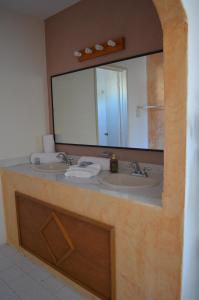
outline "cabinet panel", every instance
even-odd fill
[[[110,226],[70,212],[63,209],[43,202],[26,195],[16,192],[16,202],[20,245],[25,249],[43,260],[68,277],[97,295],[102,299],[115,299],[114,294],[114,239],[114,229]]]

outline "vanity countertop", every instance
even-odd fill
[[[131,190],[125,190],[117,188],[112,188],[106,185],[101,182],[101,178],[105,175],[110,173],[107,171],[101,171],[99,175],[89,179],[83,178],[74,178],[67,177],[63,174],[59,174],[39,172],[33,169],[31,164],[27,163],[23,163],[21,164],[2,166],[8,170],[20,173],[29,176],[41,178],[46,180],[55,181],[65,185],[79,187],[77,188],[91,190],[108,195],[121,198],[130,201],[135,201],[137,202],[160,207],[162,206],[162,191],[163,187],[162,180],[162,166],[147,164],[152,169],[149,175],[160,179],[160,184],[150,187],[143,187],[139,189]],[[131,170],[127,167],[127,163],[119,163],[119,172],[129,174]]]

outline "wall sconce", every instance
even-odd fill
[[[120,51],[125,49],[125,42],[124,38],[120,38],[116,40],[109,40],[104,43],[98,44],[93,45],[95,46],[85,48],[74,52],[74,56],[78,57],[79,62],[80,62],[91,59],[101,56],[113,53],[114,52]]]

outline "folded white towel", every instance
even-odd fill
[[[80,163],[85,161],[86,162],[92,162],[94,164],[100,164],[101,168],[101,170],[109,170],[110,168],[110,159],[98,157],[87,156],[83,156],[78,160],[78,164],[80,164]]]
[[[65,174],[66,177],[71,177],[86,178],[90,178],[94,176],[98,175],[101,169],[101,168],[100,164],[93,164],[85,167],[80,167],[79,165],[75,165],[70,167]]]
[[[30,157],[30,162],[34,164],[38,158],[40,161],[40,163],[49,163],[60,162],[61,160],[61,158],[57,158],[58,153],[61,153],[59,152],[55,153],[33,153]]]

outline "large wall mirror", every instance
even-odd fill
[[[160,52],[152,54],[133,58],[95,67],[54,76],[51,78],[52,90],[53,112],[54,131],[56,143],[63,144],[89,145],[96,146],[118,147],[160,150],[164,150],[164,89],[163,66],[163,53]]]

